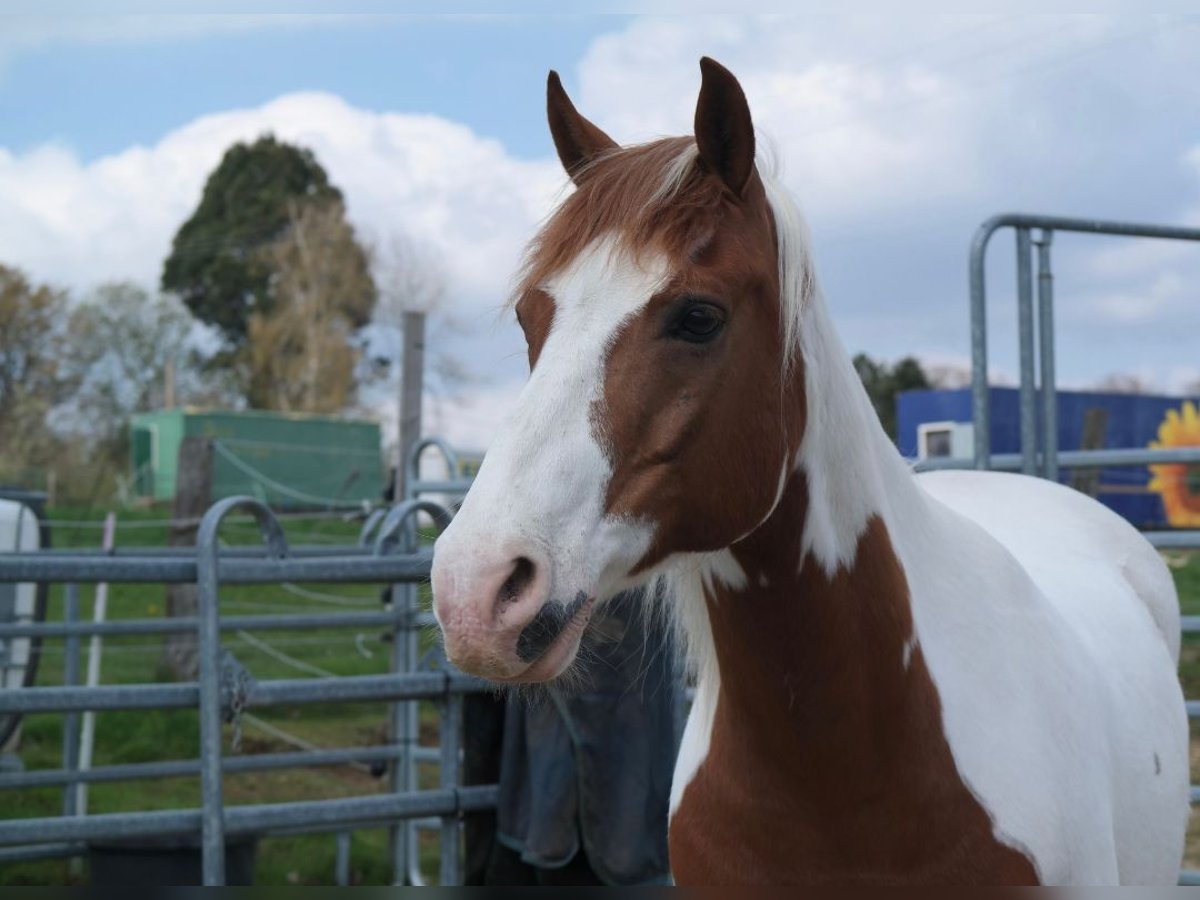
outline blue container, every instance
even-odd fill
[[[1169,410],[1179,410],[1189,398],[1171,396],[1090,392],[1058,391],[1059,450],[1082,449],[1084,426],[1089,410],[1103,409],[1107,415],[1103,445],[1104,449],[1145,448],[1158,438],[1158,431]],[[972,421],[971,390],[966,388],[953,390],[922,390],[902,392],[897,399],[898,445],[902,454],[914,460],[917,456],[918,426],[924,423],[945,421],[968,423]],[[1116,467],[1100,470],[1096,497],[1139,528],[1169,528],[1160,496],[1147,488],[1152,475],[1147,467]],[[1020,452],[1019,391],[1015,388],[993,387],[989,389],[991,410],[990,448],[993,454]],[[1059,481],[1070,485],[1073,475],[1072,470],[1062,470]]]

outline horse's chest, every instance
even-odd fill
[[[670,826],[671,865],[676,884],[718,884],[1037,884],[1037,873],[1026,857],[995,839],[990,819],[960,780],[930,779],[929,772],[913,772],[909,778],[878,770],[865,774],[865,782],[845,783],[847,773],[793,772],[790,777],[777,766],[757,765],[742,747],[730,754],[717,727],[708,754],[684,792]]]

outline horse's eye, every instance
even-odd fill
[[[671,331],[671,336],[694,343],[701,343],[711,341],[719,334],[725,323],[725,312],[711,303],[695,303],[688,306],[677,319]]]

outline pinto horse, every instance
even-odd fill
[[[1132,527],[1094,500],[1043,479],[977,471],[914,475],[885,434],[830,321],[798,209],[770,170],[756,163],[753,123],[742,87],[728,70],[704,58],[694,135],[623,148],[577,112],[553,72],[548,85],[549,124],[559,157],[575,186],[530,245],[515,296],[532,374],[456,518],[437,543],[431,582],[448,658],[462,669],[500,683],[548,682],[571,668],[594,608],[624,589],[651,581],[684,634],[698,684],[673,779],[670,829],[671,867],[677,883],[1062,884],[1174,883],[1181,858],[1188,807],[1188,726],[1176,673],[1181,629],[1172,578],[1156,552]]]

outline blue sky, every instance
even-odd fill
[[[562,16],[482,17],[76,16],[0,18],[0,261],[80,295],[102,281],[127,278],[153,287],[174,231],[195,205],[205,177],[230,143],[269,131],[313,148],[347,198],[349,213],[361,236],[381,250],[411,241],[444,273],[448,299],[438,317],[436,351],[464,362],[473,380],[433,412],[432,427],[482,445],[522,383],[523,357],[520,334],[501,308],[522,247],[565,186],[544,123],[544,75],[556,67],[581,110],[623,143],[690,129],[701,54],[714,55],[741,77],[758,127],[774,141],[785,178],[809,216],[820,275],[846,345],[890,360],[909,353],[949,371],[967,364],[966,247],[977,224],[996,211],[1017,210],[1200,226],[1200,16],[913,15],[901,16]],[[1060,237],[1055,244],[1062,382],[1089,386],[1114,373],[1132,373],[1157,390],[1179,391],[1200,379],[1200,247]],[[991,253],[993,363],[1001,380],[1016,372],[1010,236],[1004,234]]]
[[[217,110],[261,104],[290,91],[317,89],[336,93],[352,104],[369,109],[441,115],[467,124],[482,135],[498,138],[516,156],[543,156],[547,148],[542,104],[526,88],[544,78],[548,60],[569,64],[579,58],[598,35],[621,25],[629,17],[603,16],[441,18],[352,16],[315,25],[285,24],[248,30],[107,39],[93,42],[66,37],[29,50],[16,50],[0,71],[0,134],[8,148],[21,153],[49,140],[61,140],[75,149],[84,161],[154,140],[200,115]]]

